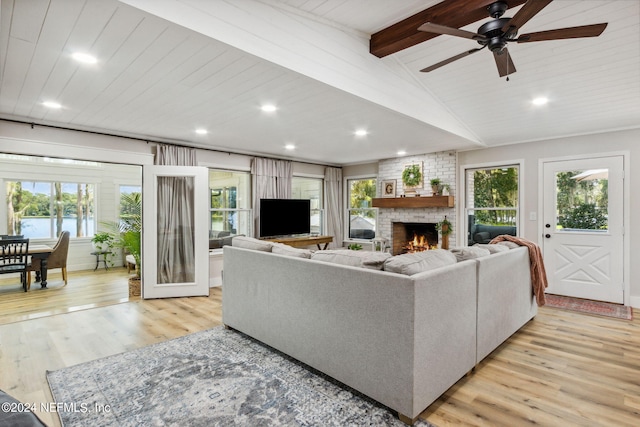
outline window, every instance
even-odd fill
[[[348,239],[363,239],[370,240],[375,238],[377,215],[377,209],[371,207],[372,201],[376,194],[376,178],[366,178],[364,179],[351,179],[347,180],[348,192]]]
[[[120,185],[119,190],[120,198],[118,215],[120,220],[125,223],[133,217],[140,217],[141,213],[140,211],[141,201],[141,186],[124,185]]]
[[[252,235],[252,218],[250,206],[250,174],[246,172],[219,170],[209,170],[210,203],[210,228],[212,237],[236,234]]]
[[[609,169],[598,169],[594,170],[581,170],[556,172],[556,206],[557,212],[556,223],[557,230],[561,232],[587,230],[605,232],[609,229],[608,218],[608,183]]]
[[[517,166],[500,167],[466,170],[466,206],[467,220],[468,246],[477,243],[487,243],[494,237],[502,234],[517,235],[519,214],[518,200],[519,196],[519,170]]]
[[[309,199],[311,202],[311,233],[320,235],[324,234],[323,197],[323,178],[292,177],[292,194],[291,198],[296,199]]]
[[[22,234],[27,238],[54,238],[59,236],[62,231],[69,231],[71,237],[87,237],[93,235],[95,228],[94,211],[95,189],[94,184],[82,183],[44,182],[31,181],[5,181],[7,190],[7,234]]]

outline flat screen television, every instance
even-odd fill
[[[309,234],[311,229],[310,218],[310,200],[306,199],[260,199],[260,237],[270,237]]]

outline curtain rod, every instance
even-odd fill
[[[212,152],[231,155],[241,155],[250,157],[254,157],[266,159],[289,160],[276,157],[272,157],[261,155],[257,155],[218,149],[198,147],[190,145],[151,139],[144,139],[137,137],[113,134],[105,132],[72,128],[55,125],[37,123],[13,119],[9,119],[0,117],[0,121],[29,125],[32,129],[36,126],[61,130],[80,132],[104,136],[128,139],[141,142],[172,145],[177,146],[199,149]],[[305,164],[320,166],[325,166],[342,168],[342,166],[331,165],[307,161],[295,160],[291,160],[289,161]]]

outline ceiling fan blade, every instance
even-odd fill
[[[520,10],[503,26],[502,31],[505,33],[509,32],[514,33],[545,7],[553,1],[551,0],[527,0]]]
[[[457,60],[465,57],[485,48],[483,47],[475,49],[473,49],[462,53],[455,56],[442,61],[419,71],[423,72],[429,72],[448,64]]]
[[[500,77],[508,76],[508,75],[516,72],[515,66],[511,58],[507,48],[503,48],[502,50],[493,52],[495,61],[497,66]]]
[[[597,24],[573,27],[537,32],[521,35],[515,41],[519,43],[530,42],[575,38],[596,37],[600,35],[607,26],[607,23],[600,23],[602,24]]]
[[[429,32],[433,33],[450,35],[460,37],[476,40],[484,40],[487,38],[479,34],[468,31],[442,25],[431,23],[430,22],[422,25],[417,29],[420,31]]]

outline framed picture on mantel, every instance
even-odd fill
[[[385,180],[381,181],[382,197],[395,197],[396,195],[396,180]]]

